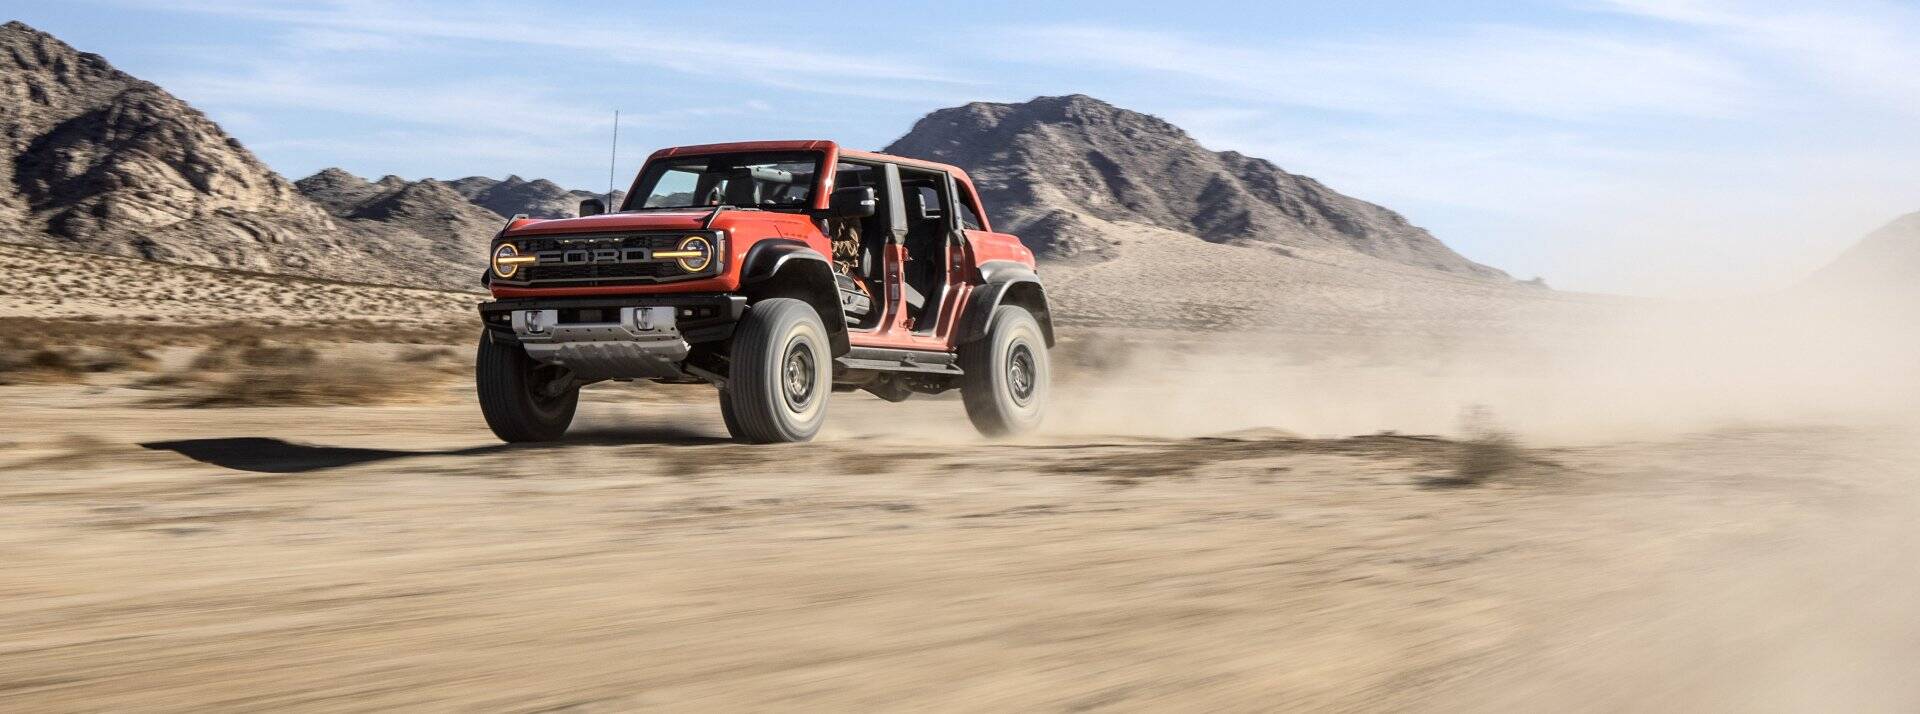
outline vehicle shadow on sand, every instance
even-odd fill
[[[199,462],[239,471],[276,474],[306,473],[367,463],[417,457],[459,457],[482,456],[520,450],[564,448],[581,445],[647,445],[688,446],[727,443],[729,439],[696,431],[672,427],[590,429],[567,435],[562,441],[536,444],[496,444],[447,450],[408,450],[330,446],[297,443],[270,437],[234,437],[146,442],[139,445],[147,449],[173,452]]]

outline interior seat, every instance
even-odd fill
[[[944,247],[946,235],[944,216],[937,197],[926,184],[905,186],[905,204],[908,220],[908,230],[905,240],[906,252],[910,258],[903,275],[909,305],[916,311],[925,306],[926,299],[923,293],[933,290],[940,281],[944,268]]]
[[[760,201],[759,182],[750,176],[733,176],[728,179],[725,186],[726,196],[725,204],[740,207],[760,207]]]

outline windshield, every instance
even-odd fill
[[[650,163],[646,168],[633,195],[624,202],[622,210],[726,206],[770,210],[803,210],[809,207],[820,154],[811,152],[777,152],[773,153],[742,153],[669,158]]]

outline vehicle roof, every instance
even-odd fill
[[[837,150],[839,157],[870,161],[893,163],[905,166],[947,172],[971,185],[971,179],[962,168],[948,164],[875,152],[855,150],[842,147],[832,140],[772,140],[722,143],[665,148],[654,153],[649,160],[675,156],[687,156],[722,153],[771,151],[818,151]]]

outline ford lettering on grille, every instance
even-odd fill
[[[649,262],[650,250],[643,248],[594,248],[562,250],[542,251],[534,253],[538,259],[537,265],[621,264],[626,263]]]

